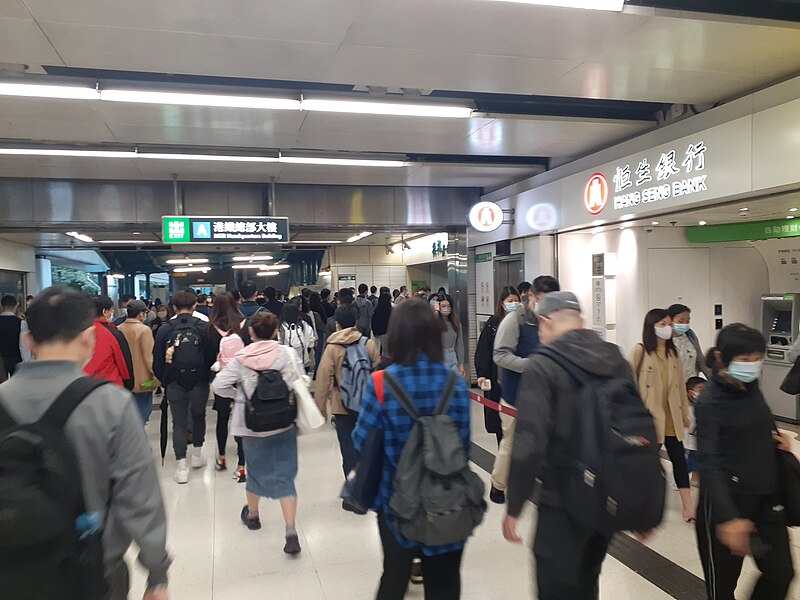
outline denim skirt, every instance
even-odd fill
[[[274,499],[296,496],[295,480],[298,469],[297,430],[294,425],[291,429],[276,435],[267,437],[242,437],[243,447],[245,452],[247,473],[246,490],[251,493],[260,497]]]

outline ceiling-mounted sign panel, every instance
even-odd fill
[[[502,225],[504,220],[503,209],[498,205],[492,202],[484,202],[476,203],[471,209],[469,215],[469,222],[472,227],[479,232],[486,233],[494,231]]]
[[[289,243],[289,223],[287,217],[270,217],[264,216],[248,217],[164,216],[162,220],[163,226],[163,242],[173,244],[189,243],[208,244]]]
[[[800,236],[800,219],[784,219],[780,220],[758,221],[753,222],[714,225],[686,228],[687,240],[692,243],[708,243],[776,239]]]

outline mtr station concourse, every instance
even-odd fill
[[[796,0],[259,0],[220,1],[0,0],[0,600],[521,600],[800,599],[800,364],[800,3]]]

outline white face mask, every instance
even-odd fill
[[[444,316],[448,316],[450,315],[452,311],[451,307],[441,307],[440,309],[440,313]]]
[[[510,301],[512,302],[505,302],[504,304],[504,308],[508,314],[516,311],[520,304],[520,302],[516,302]]]
[[[671,326],[665,326],[661,327],[655,327],[655,332],[658,337],[664,340],[668,340],[672,338],[673,334],[673,330]]]

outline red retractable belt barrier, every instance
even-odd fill
[[[516,418],[517,414],[517,409],[513,407],[500,405],[500,404],[484,397],[474,392],[469,392],[471,400],[472,400],[489,408],[496,411]]]

